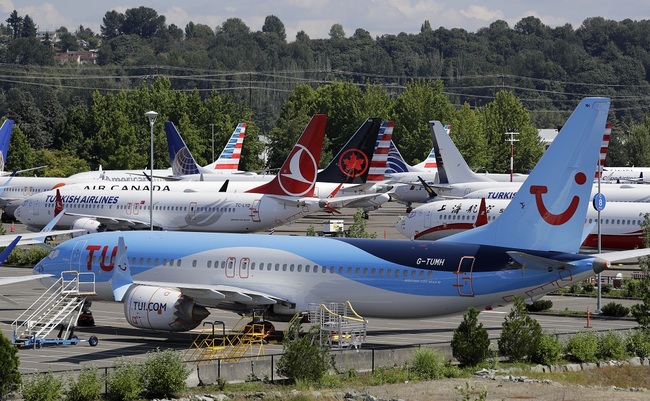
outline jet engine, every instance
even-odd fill
[[[178,289],[147,286],[131,286],[124,298],[124,312],[127,320],[133,327],[178,332],[191,330],[198,326],[211,313],[203,306],[196,304],[191,297],[183,295]]]
[[[101,223],[91,218],[83,217],[74,221],[74,222],[71,228],[74,229],[81,229],[85,231],[74,233],[72,237],[77,237],[83,235],[91,233],[95,233],[105,231],[105,227]]]

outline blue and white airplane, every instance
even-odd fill
[[[212,307],[246,313],[262,308],[269,317],[286,318],[299,311],[306,311],[309,304],[349,301],[359,314],[366,317],[413,318],[460,313],[471,307],[489,309],[508,304],[517,295],[532,301],[555,289],[581,281],[604,270],[614,261],[650,254],[650,249],[586,255],[578,253],[587,209],[590,205],[591,179],[595,173],[602,136],[609,108],[609,98],[586,98],[581,102],[556,139],[500,218],[490,224],[433,242],[420,241],[226,234],[182,232],[109,232],[92,234],[63,242],[34,267],[34,275],[49,286],[65,271],[95,272],[98,299],[124,302],[126,319],[135,327],[182,332],[198,326]]]

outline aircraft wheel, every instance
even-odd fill
[[[406,208],[406,212],[407,214],[412,212],[413,208],[410,206]]]
[[[98,338],[95,336],[91,336],[88,340],[89,345],[92,347],[96,346],[98,343]]]

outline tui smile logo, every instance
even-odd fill
[[[338,165],[340,170],[345,176],[353,178],[361,176],[368,170],[369,166],[368,159],[365,153],[357,149],[349,149],[340,156]]]
[[[578,196],[574,196],[566,210],[559,214],[551,213],[546,207],[542,198],[543,194],[547,193],[548,189],[547,186],[531,185],[530,189],[530,193],[535,195],[536,206],[542,218],[549,224],[558,226],[564,224],[572,218],[576,211],[580,200]],[[584,185],[587,180],[585,174],[579,171],[574,178],[575,182],[579,185]]]

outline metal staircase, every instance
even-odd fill
[[[367,321],[357,314],[348,300],[344,303],[316,304],[310,304],[308,310],[310,323],[320,325],[320,345],[341,348],[348,348],[353,347],[358,350],[366,340]]]
[[[38,298],[35,302],[12,323],[14,335],[12,343],[17,346],[31,346],[39,348],[46,344],[53,344],[68,345],[75,344],[80,341],[74,334],[74,327],[85,302],[87,296],[95,295],[95,276],[93,272],[83,273],[76,271],[63,271],[59,279]],[[97,338],[93,336],[87,340],[91,346],[97,345]],[[52,331],[59,330],[56,337],[51,337]]]

